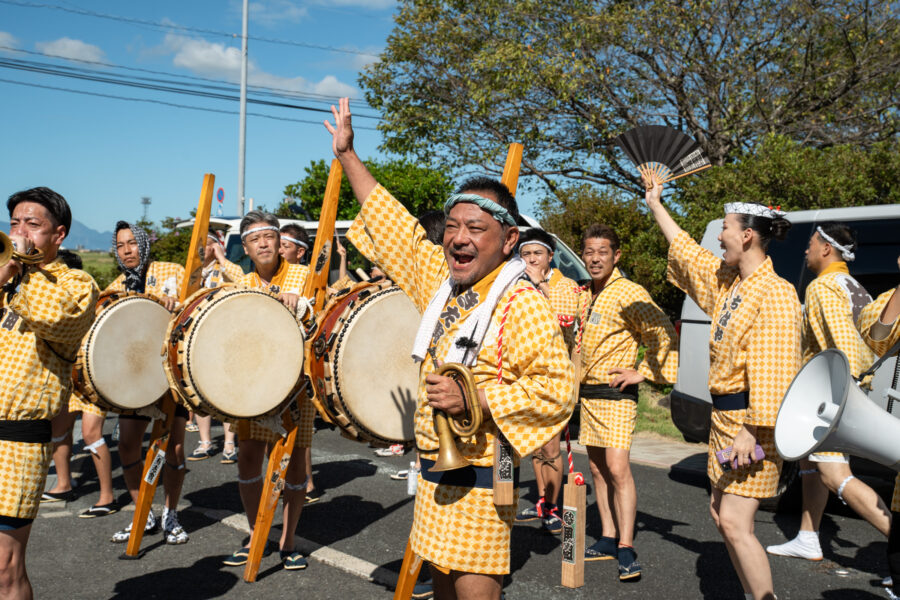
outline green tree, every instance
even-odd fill
[[[451,170],[478,166],[498,174],[509,141],[524,143],[523,175],[535,178],[552,190],[564,182],[585,181],[634,190],[639,188],[636,171],[614,144],[613,137],[638,124],[668,124],[693,136],[715,166],[729,163],[755,147],[766,134],[777,133],[819,148],[844,143],[866,145],[896,136],[900,122],[896,104],[900,85],[900,32],[896,3],[885,0],[757,0],[728,2],[644,0],[630,2],[574,0],[484,0],[478,3],[434,0],[404,0],[381,60],[368,67],[360,78],[369,105],[383,113],[384,149],[426,161],[440,155]]]
[[[453,184],[447,173],[436,168],[417,165],[408,160],[364,161],[377,181],[387,189],[414,215],[442,207],[444,202],[453,189]],[[320,214],[329,172],[329,167],[324,160],[312,161],[304,170],[306,175],[301,181],[285,186],[285,196],[297,200],[307,214],[296,214],[290,207],[290,202],[283,202],[275,212],[276,216],[317,220]],[[359,211],[359,206],[351,190],[347,179],[343,176],[340,191],[337,220],[353,219]]]

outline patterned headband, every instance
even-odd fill
[[[780,210],[780,206],[776,207],[768,206],[769,207],[754,203],[734,202],[725,204],[724,211],[727,214],[744,214],[772,219],[780,218],[785,216],[786,212]]]
[[[542,246],[546,248],[550,254],[554,254],[554,250],[547,244],[541,241],[535,240],[531,240],[527,241],[519,243],[519,251],[521,252],[522,247],[527,245],[536,244]]]
[[[282,240],[286,240],[304,248],[308,249],[309,247],[307,243],[287,235],[282,232],[281,237]]]
[[[848,247],[840,245],[830,236],[824,232],[821,226],[817,226],[817,233],[829,244],[841,252],[842,258],[847,262],[851,262],[855,260],[855,254]]]
[[[254,232],[265,231],[270,230],[275,231],[280,233],[279,227],[268,225],[266,226],[253,228],[248,230],[241,234],[241,238],[242,240],[249,235]]]
[[[510,226],[516,226],[516,223],[508,211],[497,203],[491,200],[475,194],[467,193],[455,194],[450,196],[444,206],[444,213],[448,216],[452,207],[461,202],[473,203],[477,205],[482,209],[490,214],[500,223]]]

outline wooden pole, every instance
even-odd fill
[[[412,551],[410,542],[407,541],[405,552],[393,600],[410,600],[423,563],[422,559]]]
[[[270,454],[259,507],[251,538],[250,549],[243,577],[246,582],[254,582],[258,574],[261,559],[268,537],[278,500],[285,484],[285,474],[291,459],[298,428],[290,416],[290,411],[285,411],[284,424],[288,434],[276,443]],[[327,286],[342,172],[340,161],[333,159],[331,166],[312,255],[311,270],[306,281],[303,295],[307,298],[314,298],[313,308],[316,312],[324,306]],[[312,348],[306,348],[307,361],[312,354]],[[299,396],[297,402],[302,402],[306,398]],[[310,372],[308,366],[304,370]]]
[[[160,408],[165,416],[163,420],[156,420],[151,431],[150,446],[145,458],[142,479],[128,543],[125,554],[121,558],[132,559],[138,558],[144,529],[151,507],[160,475],[165,463],[165,456],[175,412],[175,394],[170,389],[160,401]],[[200,250],[205,243],[207,235],[215,178],[214,174],[205,174],[185,267],[185,275],[179,297],[181,303],[199,288],[201,280],[202,261]]]
[[[563,587],[574,588],[582,587],[584,583],[585,523],[586,519],[586,488],[584,484],[578,485],[575,480],[575,474],[570,472],[564,487],[562,547],[562,562],[561,583]]]

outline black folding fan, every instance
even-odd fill
[[[712,163],[704,156],[698,143],[690,137],[670,127],[658,125],[638,126],[615,138],[617,144],[621,147],[643,175],[655,174],[662,184],[710,167]]]

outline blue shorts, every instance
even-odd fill
[[[0,515],[0,531],[11,531],[20,529],[29,525],[32,523],[34,519],[26,519]]]

